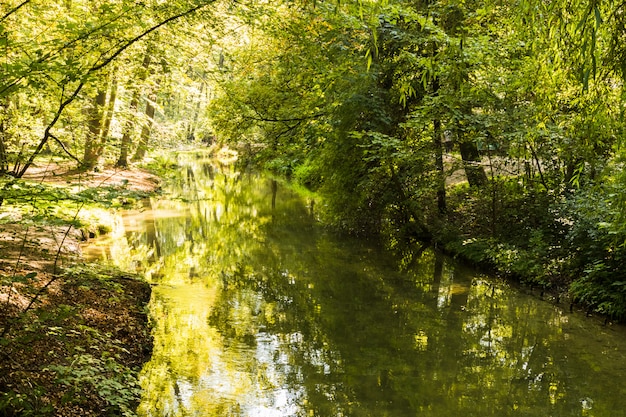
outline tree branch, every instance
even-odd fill
[[[54,126],[56,124],[65,108],[74,101],[86,83],[83,80],[76,88],[69,98],[62,102],[59,107],[52,121],[48,125],[45,130],[44,135],[39,144],[28,160],[16,175],[17,178],[21,178],[33,162],[36,157],[41,151],[49,139],[52,135],[50,131]]]
[[[12,80],[7,82],[0,90],[0,96],[4,95],[14,87],[18,85],[21,81],[36,72],[33,68],[60,54],[60,53],[81,41],[88,39],[93,34],[101,30],[119,19],[127,13],[129,9],[122,12],[108,21],[65,43],[57,49],[49,52],[38,59],[30,63],[28,69]],[[58,84],[58,81],[52,79],[52,82]],[[28,2],[24,2],[25,5]]]
[[[287,125],[287,128],[274,137],[277,140],[283,136],[294,130],[301,125],[302,121],[298,121],[292,126]]]
[[[325,115],[324,113],[318,113],[313,115],[309,116],[293,118],[272,118],[264,117],[260,115],[260,113],[258,117],[247,116],[243,115],[242,118],[245,119],[264,122],[279,123],[303,122],[304,121],[316,119]]]
[[[0,17],[0,22],[4,21],[6,19],[11,15],[16,12],[21,8],[27,4],[30,3],[31,0],[25,0],[20,4],[15,7],[9,11],[1,18]]]
[[[49,137],[55,140],[63,150],[66,154],[76,161],[81,165],[84,163],[81,161],[76,157],[67,149],[62,141],[55,136],[51,134],[49,134]]]
[[[132,45],[145,37],[151,33],[168,24],[183,17],[190,15],[214,2],[216,0],[211,0],[205,3],[202,3],[190,9],[168,18],[133,38],[128,41],[110,56],[101,63],[90,68],[86,74],[90,74],[99,70],[106,66]]]

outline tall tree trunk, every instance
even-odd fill
[[[149,68],[151,61],[151,56],[149,52],[146,52],[140,70],[136,79],[134,82],[134,90],[129,107],[129,115],[124,126],[120,149],[119,157],[115,166],[123,168],[128,167],[128,159],[129,153],[132,143],[132,135],[135,124],[134,118],[138,108],[140,93],[140,85],[144,83],[148,76]]]
[[[5,133],[4,122],[0,120],[0,174],[4,174],[8,173],[9,169],[8,157],[6,149],[5,140]]]
[[[445,169],[443,159],[443,134],[441,126],[441,120],[436,116],[433,121],[433,142],[435,153],[435,165],[438,173],[437,196],[437,205],[439,213],[443,214],[447,211],[446,202],[445,175]],[[437,96],[440,88],[439,80],[436,76],[432,81],[433,95]]]
[[[198,123],[204,88],[205,87],[204,82],[202,82],[199,89],[197,101],[196,100],[193,116],[192,122],[188,125],[187,140],[190,142],[194,141],[196,137],[197,122]]]
[[[101,133],[101,142],[103,146],[99,150],[99,157],[103,154],[104,149],[104,145],[108,139],[110,128],[114,114],[117,97],[118,81],[116,73],[112,71],[111,77],[109,95],[107,106],[105,112],[103,125]]]
[[[132,159],[135,161],[139,161],[144,158],[148,148],[148,144],[153,124],[155,112],[155,108],[153,99],[156,99],[156,95],[151,95],[149,99],[146,101],[146,105],[145,114],[146,118],[145,122],[142,127],[138,145]]]
[[[91,169],[96,166],[99,158],[98,150],[101,146],[100,142],[103,118],[103,110],[106,103],[106,90],[100,88],[94,98],[89,114],[88,130],[85,143],[85,147],[83,159],[83,169]]]
[[[475,141],[470,138],[464,137],[464,131],[465,127],[461,119],[457,119],[453,128],[454,137],[458,144],[465,173],[470,187],[482,187],[487,184],[488,178],[484,167],[481,163],[482,158],[477,145]],[[470,117],[473,112],[471,107],[466,103],[460,102],[458,109],[461,113]],[[454,89],[460,94],[460,89]],[[488,142],[484,145],[489,146]]]
[[[132,98],[129,107],[129,115],[124,126],[120,148],[120,154],[115,166],[117,167],[124,168],[128,167],[128,160],[129,150],[132,143],[132,134],[134,125],[134,121],[133,119],[138,107],[139,97],[139,90],[134,90]]]
[[[108,94],[104,90],[100,90],[96,98],[97,110],[94,108],[91,113],[94,118],[90,121],[89,137],[93,140],[89,140],[85,147],[84,168],[89,169],[95,167],[103,156],[108,137],[117,95],[117,80],[115,72],[111,72],[109,90]]]
[[[433,121],[433,136],[435,152],[435,163],[438,174],[437,197],[437,205],[439,213],[443,214],[447,211],[446,200],[445,177],[445,171],[443,159],[443,146],[442,139],[441,122],[438,118]]]

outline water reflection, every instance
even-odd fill
[[[313,205],[274,181],[191,155],[180,155],[181,181],[170,186],[171,196],[150,202],[153,210],[144,212],[143,226],[128,231],[124,246],[132,249],[118,259],[145,271],[155,284],[151,306],[155,343],[153,356],[142,372],[143,400],[138,412],[142,416],[560,416],[617,416],[626,408],[625,390],[617,382],[626,370],[626,338],[620,328],[602,327],[510,289],[506,284],[477,274],[432,251],[421,248],[399,261],[365,242],[341,238],[317,228],[311,216]]]

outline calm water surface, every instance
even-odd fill
[[[415,249],[399,259],[366,242],[344,238],[323,231],[314,221],[311,202],[262,175],[239,173],[235,168],[193,155],[180,154],[180,176],[167,187],[166,196],[154,199],[148,208],[125,216],[126,235],[106,251],[106,257],[145,272],[154,284],[150,310],[154,327],[154,353],[142,372],[143,399],[138,411],[139,416],[374,416],[378,417],[431,416],[626,416],[626,391],[621,378],[626,376],[626,335],[621,327],[606,326],[530,296],[492,278],[474,272],[430,250]]]

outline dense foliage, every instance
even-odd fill
[[[574,299],[619,319],[626,317],[626,287],[620,271],[625,253],[622,158],[624,92],[623,6],[607,2],[539,2],[524,0],[507,4],[491,0],[443,1],[317,2],[313,5],[249,6],[244,14],[247,37],[229,48],[218,97],[211,102],[212,124],[219,138],[237,145],[270,169],[287,176],[318,192],[323,200],[325,221],[355,233],[381,236],[394,248],[413,238],[430,239],[459,255],[527,282],[570,294]]]
[[[210,34],[220,32],[212,18],[219,6],[214,0],[182,1],[175,2],[91,1],[44,2],[26,0],[3,2],[0,6],[0,44],[2,51],[2,76],[0,80],[0,173],[21,178],[40,153],[57,152],[75,160],[80,169],[91,169],[106,160],[117,160],[119,166],[127,166],[130,155],[140,160],[154,141],[163,140],[166,136],[183,138],[194,133],[202,123],[197,114],[198,104],[205,100],[203,74],[212,63]],[[155,117],[164,121],[157,126],[152,125]]]

